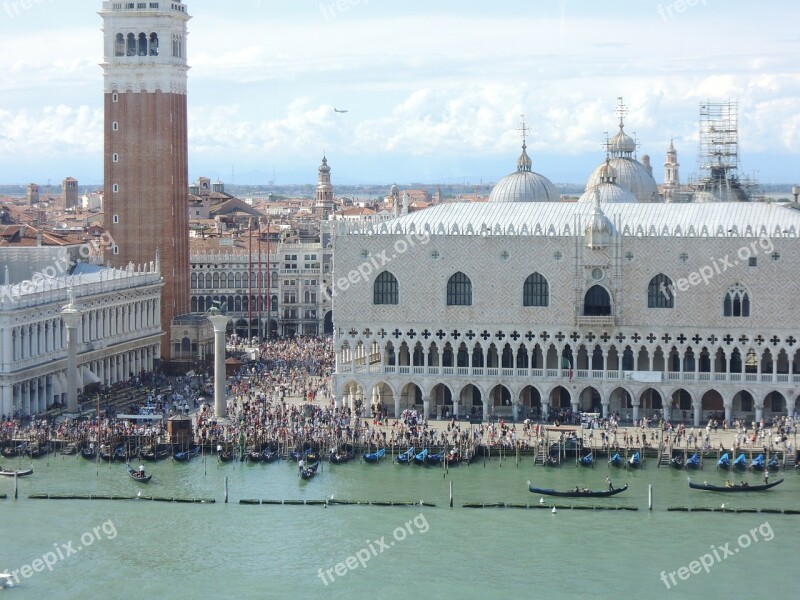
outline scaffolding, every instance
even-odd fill
[[[739,173],[738,118],[738,100],[729,100],[725,102],[702,102],[700,107],[698,166],[701,173],[699,181],[689,183],[695,192],[706,192],[717,201],[752,201],[757,194],[757,182],[746,177],[741,179]]]

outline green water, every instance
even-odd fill
[[[56,561],[51,571],[34,572],[17,587],[1,591],[8,598],[514,598],[738,598],[771,595],[793,597],[800,579],[794,565],[800,546],[800,515],[667,512],[668,506],[800,509],[800,473],[773,473],[771,480],[786,476],[785,483],[765,493],[727,495],[689,490],[685,473],[649,465],[641,471],[565,466],[555,470],[534,467],[531,458],[521,462],[493,460],[449,471],[393,464],[325,465],[314,481],[301,482],[291,464],[257,465],[197,460],[187,465],[166,461],[144,464],[155,476],[146,487],[127,478],[123,464],[98,465],[79,458],[54,455],[33,462],[34,476],[19,479],[19,500],[12,500],[13,480],[0,480],[0,492],[10,496],[0,502],[0,571],[17,569],[65,546],[81,550]],[[527,479],[539,487],[604,489],[609,473],[616,487],[628,482],[630,490],[611,499],[546,499],[547,503],[636,506],[639,512],[529,509],[467,509],[460,505],[473,502],[538,503],[539,497],[527,492]],[[217,504],[197,505],[134,501],[28,500],[32,493],[135,495],[140,490],[147,495],[216,498]],[[436,502],[437,507],[315,506],[239,505],[239,499],[324,499],[333,496],[338,499]],[[700,572],[681,581],[677,569],[726,544],[734,554]],[[698,480],[721,484],[727,476],[709,467],[692,475]],[[675,571],[677,585],[665,586],[659,575]],[[648,483],[654,486],[654,511],[647,511]],[[449,482],[454,482],[455,509],[447,508]],[[230,504],[223,504],[224,476],[228,475]],[[332,569],[326,585],[317,574]],[[734,475],[756,483],[758,475]]]

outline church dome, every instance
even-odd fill
[[[331,170],[327,163],[327,158],[323,155],[322,163],[319,168],[318,171],[321,173],[329,173]]]
[[[583,195],[579,198],[579,202],[583,203],[594,202],[597,194],[602,203],[639,203],[638,198],[631,192],[621,187],[613,182],[603,182],[590,191],[585,191]]]
[[[526,146],[523,142],[522,153],[517,162],[517,171],[503,178],[495,185],[490,194],[489,202],[555,202],[560,201],[560,194],[554,184],[547,178],[531,170],[532,162],[526,151]]]
[[[614,155],[621,155],[634,153],[636,149],[636,144],[634,140],[624,132],[624,126],[622,121],[619,126],[619,132],[608,141],[608,151]]]
[[[595,204],[584,231],[586,245],[591,248],[598,248],[607,247],[611,242],[614,231],[614,227],[610,220],[604,213],[600,205],[599,197],[596,195],[594,199]]]
[[[611,167],[616,175],[616,184],[623,189],[631,192],[641,203],[651,203],[659,201],[657,185],[654,179],[645,166],[632,158],[622,157],[614,157],[601,165],[591,174],[587,182],[586,191],[591,192],[601,184],[604,183],[603,178],[606,173],[607,163]]]

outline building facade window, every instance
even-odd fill
[[[583,312],[584,316],[611,316],[611,300],[608,291],[603,287],[599,285],[595,285],[586,292],[584,300],[584,308]]]
[[[652,278],[648,286],[648,308],[674,308],[674,293],[673,283],[670,278],[662,273],[661,273]]]
[[[524,283],[523,290],[523,306],[528,307],[544,307],[549,306],[549,284],[545,277],[537,272],[528,276]]]
[[[723,304],[723,315],[726,317],[750,317],[750,303],[749,294],[741,285],[737,283],[726,293]]]
[[[447,284],[447,289],[446,298],[448,306],[472,306],[472,287],[471,280],[463,272],[458,272],[451,276]]]
[[[395,276],[388,271],[384,271],[377,276],[374,283],[373,290],[373,303],[376,305],[395,305],[399,304],[399,289],[398,282]]]

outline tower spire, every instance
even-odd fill
[[[521,123],[517,130],[522,135],[522,152],[517,164],[517,170],[531,172],[532,162],[526,151],[527,147],[526,140],[527,135],[530,130],[530,126],[526,124],[525,115],[521,114]]]
[[[615,112],[619,118],[619,126],[621,130],[624,126],[624,118],[628,112],[628,108],[624,103],[622,97],[618,97],[618,104],[615,110]]]

